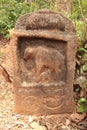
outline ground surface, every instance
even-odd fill
[[[9,54],[9,41],[6,40],[2,38],[0,40],[0,63],[1,67],[0,72],[0,130],[87,130],[87,119],[85,114],[81,114],[79,115],[76,113],[71,116],[72,117],[67,118],[65,117],[62,121],[62,119],[60,120],[56,114],[56,116],[52,116],[50,120],[50,117],[48,116],[44,116],[38,117],[32,116],[28,116],[17,114],[15,113],[14,108],[14,98],[13,93],[14,95],[13,88],[9,75],[10,74],[12,70],[11,69],[11,64]],[[6,68],[6,72],[5,70]],[[5,68],[2,68],[3,67]]]

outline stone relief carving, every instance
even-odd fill
[[[50,109],[56,109],[54,110],[58,109],[57,110],[63,106],[64,105],[64,101],[62,100],[64,100],[62,96],[58,97],[50,97],[46,98],[44,102],[47,108]],[[64,94],[64,96],[65,96],[65,95]]]
[[[50,78],[48,80],[52,77],[50,77],[52,75],[50,74],[58,75],[61,71],[61,65],[64,64],[64,57],[58,50],[54,49],[41,46],[37,46],[39,47],[27,47],[24,52],[24,59],[27,63],[27,61],[32,59],[33,60],[35,61],[35,69],[36,77],[39,78],[43,78],[45,75],[45,79],[47,78],[46,76],[49,75]]]
[[[15,105],[17,112],[31,115],[35,114],[40,115],[62,114],[67,113],[72,113],[74,109],[73,96],[73,90],[72,92],[73,86],[74,74],[75,64],[76,42],[77,42],[76,33],[73,23],[67,18],[61,14],[59,14],[49,10],[42,10],[44,11],[40,11],[24,15],[19,18],[16,23],[14,29],[11,34],[11,40],[12,54],[14,58],[14,77],[13,81],[14,81]]]

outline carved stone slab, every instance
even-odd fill
[[[71,21],[62,15],[48,10],[42,10],[44,11],[40,11],[29,14],[26,14],[20,17],[17,21],[15,25],[15,27],[13,31],[11,31],[11,39],[10,43],[13,57],[13,82],[15,98],[15,107],[17,112],[20,113],[32,115],[46,115],[57,114],[72,113],[74,109],[73,94],[73,83],[75,67],[75,63],[76,45],[77,41],[76,34],[74,27]]]

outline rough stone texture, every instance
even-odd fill
[[[17,21],[15,27],[13,31],[11,31],[11,39],[10,43],[12,52],[13,60],[12,58],[13,66],[13,80],[15,99],[15,108],[18,113],[20,113],[32,115],[44,115],[72,113],[74,109],[73,96],[73,81],[74,77],[75,61],[76,46],[77,40],[74,27],[71,21],[62,15],[48,10],[44,10],[42,11],[41,11],[29,14],[25,14],[25,15],[20,17]]]
[[[49,10],[42,10],[35,13],[27,14],[26,14],[20,17],[17,21],[15,25],[15,29],[19,29],[20,31],[20,29],[27,30],[41,29],[52,30],[59,30],[63,32],[74,33],[75,35],[75,29],[71,21],[67,18],[61,14],[59,13],[60,14],[51,11]]]

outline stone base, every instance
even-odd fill
[[[15,108],[16,112],[20,114],[35,115],[46,115],[61,114],[68,113],[68,114],[73,112],[73,109],[74,105],[73,107],[72,95],[70,95],[70,91],[71,91],[68,87],[68,92],[67,89],[64,89],[64,84],[60,84],[62,85],[54,84],[56,85],[48,84],[50,85],[42,86],[44,85],[39,85],[31,87],[31,86],[26,87],[20,86],[21,87],[16,87],[14,88],[15,98]]]

